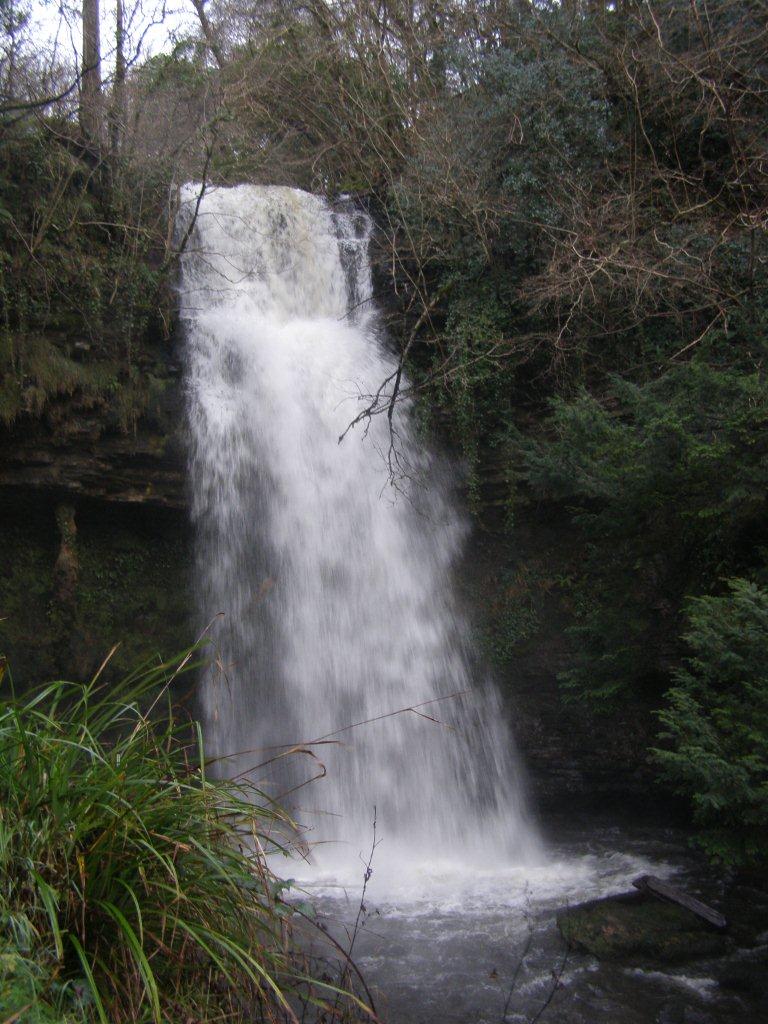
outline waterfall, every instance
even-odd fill
[[[207,750],[227,760],[232,775],[252,770],[285,744],[328,740],[285,759],[291,770],[274,773],[264,782],[292,805],[317,862],[325,866],[354,862],[370,844],[374,807],[383,858],[498,862],[536,858],[539,842],[526,814],[514,750],[497,694],[478,675],[468,630],[453,594],[451,572],[468,530],[452,494],[451,473],[417,436],[407,404],[398,405],[393,422],[407,486],[396,490],[388,484],[389,423],[386,416],[372,417],[338,440],[370,395],[392,374],[397,363],[379,337],[371,295],[368,216],[348,205],[333,207],[317,196],[283,187],[210,188],[199,202],[199,185],[183,188],[177,230],[188,238],[182,262],[180,307],[186,334],[193,518],[197,529],[196,581],[202,621],[224,612],[215,629],[221,671],[200,681]],[[323,780],[301,787],[301,781],[323,771]]]

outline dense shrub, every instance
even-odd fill
[[[697,598],[690,603],[685,638],[691,653],[673,675],[675,683],[660,714],[666,746],[653,752],[668,782],[691,802],[701,843],[711,856],[728,863],[747,864],[765,861],[768,851],[768,632],[768,591],[746,579],[733,579],[725,596]]]
[[[583,391],[576,399],[556,399],[541,435],[519,439],[523,478],[535,495],[565,503],[584,542],[586,556],[575,578],[574,665],[566,681],[580,693],[602,701],[639,690],[652,698],[660,695],[670,666],[677,658],[685,597],[718,590],[721,576],[758,568],[764,563],[760,540],[768,520],[768,389],[757,369],[711,365],[702,360],[671,369],[657,380],[640,386],[615,378],[600,399]]]

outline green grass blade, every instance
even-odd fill
[[[75,935],[70,935],[70,941],[78,957],[79,961],[89,985],[90,990],[99,1018],[100,1024],[110,1024],[97,986],[89,963],[83,947]]]
[[[99,901],[99,905],[113,919],[124,936],[135,958],[144,982],[146,992],[149,998],[152,1008],[153,1016],[157,1024],[162,1024],[158,986],[156,979],[141,943],[133,928],[123,913],[112,903],[108,901]]]
[[[36,872],[32,871],[32,876],[36,883],[37,889],[46,911],[54,939],[56,955],[59,960],[63,960],[64,952],[62,934],[59,923],[58,897],[54,889]]]

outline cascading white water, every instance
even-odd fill
[[[209,750],[219,756],[249,751],[227,762],[234,774],[267,759],[277,745],[331,737],[335,742],[312,748],[328,770],[324,781],[294,791],[292,798],[319,863],[338,866],[370,845],[374,807],[383,850],[376,857],[498,863],[536,859],[539,841],[525,811],[511,739],[493,689],[473,682],[467,625],[456,607],[449,574],[465,535],[465,524],[452,499],[450,476],[416,436],[404,404],[395,411],[397,443],[413,482],[407,498],[388,487],[389,424],[385,416],[374,417],[338,441],[368,395],[392,374],[396,362],[376,335],[368,260],[369,218],[352,208],[335,209],[316,196],[288,188],[243,186],[208,190],[199,202],[199,186],[184,187],[177,229],[188,236],[182,267],[181,312],[186,323],[193,511],[198,533],[197,571],[202,619],[224,612],[215,632],[224,669],[218,681],[204,680],[202,697]],[[316,764],[298,753],[290,758],[294,773],[273,784],[289,789],[316,772]]]

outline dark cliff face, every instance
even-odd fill
[[[476,633],[477,640],[506,703],[536,806],[543,811],[647,800],[654,776],[646,752],[658,726],[648,705],[626,703],[601,715],[566,691],[559,677],[571,666],[575,641],[567,631],[573,620],[565,581],[582,555],[564,510],[556,506],[532,506],[517,508],[512,529],[492,507],[487,507],[474,533],[458,578]]]
[[[115,642],[122,644],[113,660],[115,673],[146,657],[169,657],[193,642],[193,541],[187,509],[186,449],[182,381],[178,371],[167,375],[161,401],[125,429],[107,402],[87,403],[74,396],[50,403],[40,418],[25,417],[0,432],[0,537],[3,553],[0,575],[0,645],[21,685],[58,674],[83,676],[95,670]],[[569,610],[559,582],[580,556],[561,509],[522,509],[509,531],[490,504],[477,524],[458,579],[483,652],[506,701],[537,805],[547,809],[572,800],[603,802],[645,792],[650,777],[644,753],[654,726],[647,709],[633,706],[604,719],[566,698],[557,677],[568,666],[572,651],[567,632]]]
[[[23,415],[9,428],[0,428],[0,545],[4,554],[0,566],[0,652],[7,657],[16,683],[22,687],[56,676],[87,678],[115,644],[121,644],[110,663],[111,675],[118,675],[145,658],[169,658],[194,641],[190,577],[192,541],[187,512],[186,452],[181,381],[178,371],[166,374],[159,398],[127,425],[114,406],[121,396],[93,401],[76,394],[51,400],[39,416]]]

